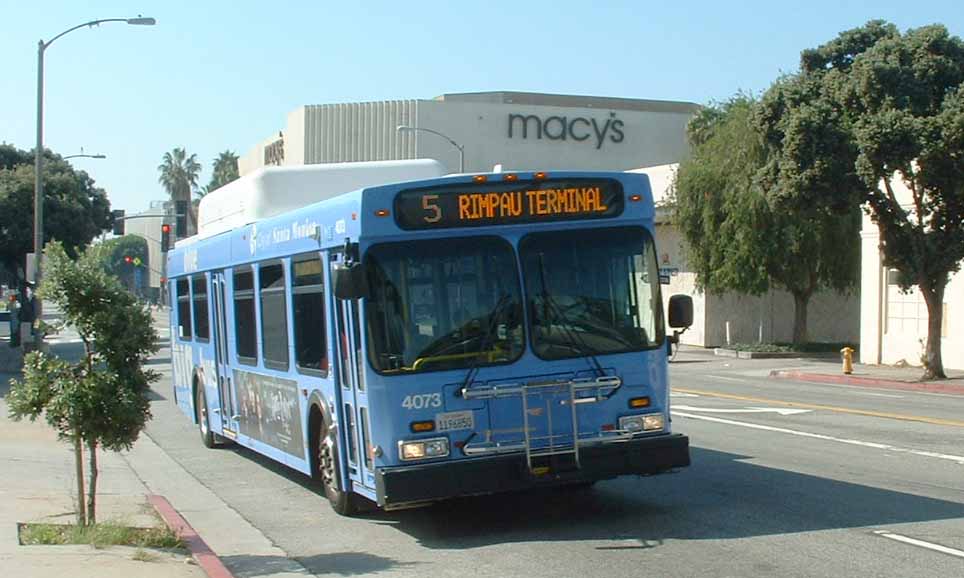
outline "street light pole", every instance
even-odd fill
[[[42,169],[43,165],[43,108],[44,86],[44,57],[45,51],[54,41],[67,34],[82,27],[92,27],[109,22],[124,22],[130,25],[139,25],[152,26],[156,24],[156,19],[140,16],[136,18],[115,18],[95,20],[72,27],[58,34],[48,41],[40,40],[38,46],[37,110],[37,135],[35,153],[35,185],[34,208],[34,285],[38,288],[41,280],[41,266],[44,234],[43,227],[43,206],[44,198]],[[40,319],[42,308],[42,301],[37,297],[34,312],[34,319]]]
[[[459,152],[460,173],[465,173],[464,158],[464,147],[443,133],[428,128],[414,127],[406,125],[399,125],[395,128],[397,132],[410,131],[422,131],[434,134],[444,139],[456,148]]]

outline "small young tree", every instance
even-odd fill
[[[81,254],[76,261],[70,259],[61,245],[55,242],[47,245],[44,280],[40,291],[43,299],[57,304],[64,314],[64,324],[72,327],[79,333],[84,345],[84,356],[74,364],[40,351],[29,354],[24,361],[24,379],[13,382],[7,400],[11,417],[16,420],[27,418],[34,420],[42,415],[62,440],[71,442],[74,447],[77,477],[78,525],[96,524],[96,497],[98,476],[97,447],[118,451],[130,448],[150,417],[149,384],[158,378],[158,374],[143,367],[149,355],[156,350],[156,336],[148,309],[123,287],[116,278],[106,273],[103,262],[107,255],[104,248],[94,247]],[[86,506],[84,493],[83,447],[87,449],[88,475]]]

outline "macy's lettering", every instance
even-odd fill
[[[622,120],[616,119],[616,112],[610,112],[608,117],[603,124],[595,118],[589,119],[582,117],[570,118],[563,116],[551,116],[543,119],[536,115],[508,114],[508,138],[512,138],[517,134],[521,134],[522,139],[529,139],[530,128],[535,134],[535,138],[542,139],[544,135],[548,140],[567,140],[584,141],[594,136],[594,141],[598,150],[608,140],[614,143],[620,143],[624,141],[625,137],[623,130],[624,124]]]

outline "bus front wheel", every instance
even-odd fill
[[[340,468],[338,462],[338,448],[335,430],[321,422],[316,433],[316,477],[321,480],[325,494],[335,512],[348,517],[356,512],[351,494],[341,488]]]

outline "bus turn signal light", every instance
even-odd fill
[[[379,209],[374,212],[375,216],[380,217],[385,217],[389,216],[390,212],[386,209]]]
[[[637,397],[629,400],[629,408],[641,408],[650,406],[650,397]]]
[[[435,421],[419,421],[415,422],[410,422],[410,429],[413,433],[417,433],[430,432],[435,430]]]
[[[638,194],[634,194],[630,196],[630,201],[635,202],[639,202],[642,198],[642,196]]]

